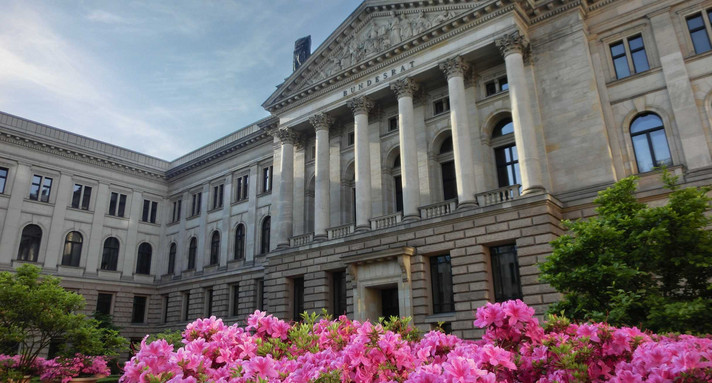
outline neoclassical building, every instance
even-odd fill
[[[8,271],[24,263],[35,263],[87,298],[87,310],[111,314],[126,336],[138,339],[148,332],[180,327],[196,317],[215,315],[233,323],[259,308],[290,320],[303,311],[327,311],[360,319],[396,314],[413,317],[415,325],[425,329],[439,322],[458,335],[473,338],[472,311],[486,302],[520,298],[541,312],[560,295],[538,280],[538,264],[551,252],[548,243],[562,233],[560,220],[592,216],[595,193],[632,174],[640,175],[640,199],[655,204],[666,197],[657,167],[666,166],[686,185],[712,184],[712,0],[489,0],[407,1],[365,0],[312,54],[300,39],[293,72],[262,105],[272,115],[175,160],[165,161],[7,114],[0,114],[0,268]]]

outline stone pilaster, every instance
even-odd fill
[[[396,93],[398,101],[399,119],[399,135],[401,166],[401,173],[403,196],[403,219],[407,221],[410,220],[416,220],[420,218],[418,207],[420,206],[420,183],[418,171],[417,145],[414,124],[414,119],[413,96],[420,86],[411,78],[407,78],[391,83],[390,87]]]
[[[281,158],[279,192],[277,198],[277,213],[279,216],[278,225],[276,232],[276,242],[277,248],[284,248],[289,246],[289,239],[292,235],[293,227],[293,200],[294,178],[294,146],[299,142],[299,137],[293,130],[285,128],[281,128],[275,133],[281,142],[280,156]]]
[[[348,107],[353,111],[355,123],[354,126],[355,142],[354,146],[355,158],[356,207],[356,226],[357,230],[369,230],[372,213],[371,200],[371,171],[369,151],[368,122],[368,111],[374,107],[374,102],[365,97],[358,97],[351,99],[348,103]]]
[[[324,113],[319,113],[309,118],[310,123],[314,126],[316,135],[315,148],[316,155],[315,164],[314,227],[314,240],[320,240],[326,239],[326,231],[329,226],[330,216],[330,170],[329,128],[333,123],[333,119],[328,115]]]

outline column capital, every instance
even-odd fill
[[[396,94],[397,98],[408,97],[412,97],[419,88],[419,85],[411,78],[403,78],[405,79],[396,80],[390,84],[390,89]]]
[[[525,37],[521,35],[519,31],[515,31],[515,32],[503,35],[501,38],[495,40],[495,44],[500,50],[502,56],[506,58],[510,54],[514,53],[518,53],[523,54],[529,45],[528,41]]]
[[[329,130],[330,126],[334,123],[334,119],[326,113],[321,112],[309,117],[309,121],[316,131],[323,130]]]
[[[298,144],[300,139],[300,135],[289,128],[281,128],[276,131],[276,135],[280,140],[284,144],[289,144],[293,145]]]
[[[357,97],[353,98],[347,102],[347,106],[352,110],[354,115],[362,113],[366,114],[375,106],[374,102],[365,96],[360,96],[362,97]]]
[[[458,56],[451,58],[444,61],[439,64],[439,68],[445,73],[448,78],[459,76],[464,76],[464,73],[469,69],[469,65],[465,62],[461,56]]]

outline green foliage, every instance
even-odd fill
[[[709,188],[679,188],[676,178],[664,171],[663,180],[670,192],[666,206],[650,207],[635,199],[636,177],[625,178],[601,193],[596,200],[598,216],[574,222],[563,221],[569,233],[552,241],[553,253],[540,267],[543,280],[564,294],[563,300],[551,306],[550,313],[561,313],[567,317],[578,320],[607,321],[614,325],[635,325],[658,332],[672,332],[712,333],[712,259],[712,232],[706,230],[712,221],[705,213],[710,207]]]
[[[23,265],[14,272],[0,272],[0,343],[15,343],[20,344],[21,363],[23,371],[29,371],[30,367],[42,349],[48,347],[52,339],[62,339],[71,346],[67,349],[68,353],[80,352],[89,355],[114,355],[126,343],[125,339],[119,336],[117,330],[100,326],[100,322],[78,313],[84,306],[84,298],[80,295],[66,290],[60,286],[60,280],[56,277],[40,275],[40,268],[32,265]]]
[[[173,346],[174,351],[176,351],[181,347],[183,347],[182,339],[183,339],[181,330],[166,330],[149,336],[146,343],[149,344],[157,340],[162,339]]]

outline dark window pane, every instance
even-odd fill
[[[492,81],[485,84],[486,91],[486,96],[490,96],[495,94],[496,93],[497,93],[496,85],[494,81]]]
[[[99,293],[97,299],[96,312],[106,315],[110,315],[111,313],[112,300],[113,296],[112,294],[103,293]]]
[[[9,169],[0,167],[0,194],[5,193],[5,188],[8,174],[8,170]]]
[[[116,215],[119,217],[124,217],[127,196],[123,194],[119,194],[119,200],[118,211]]]
[[[444,255],[440,256],[435,256],[430,258],[431,283],[433,303],[433,312],[434,314],[454,311],[453,284],[452,279],[451,261],[449,255]]]
[[[620,79],[630,76],[630,70],[628,66],[627,58],[625,56],[621,57],[620,57],[613,60],[615,68],[617,78]]]
[[[495,300],[498,302],[514,299],[522,299],[521,285],[519,275],[519,269],[515,245],[508,245],[491,248],[491,253],[492,267],[495,296]]]
[[[51,192],[52,180],[51,178],[45,177],[44,180],[42,187],[41,196],[40,200],[43,202],[49,202],[49,197]]]
[[[40,227],[31,223],[23,229],[18,254],[18,260],[36,262],[38,258],[38,254],[42,235],[42,231]]]
[[[110,237],[105,240],[100,268],[103,270],[108,270],[115,271],[117,268],[119,249],[119,240],[113,237]]]
[[[169,253],[168,274],[173,274],[175,271],[175,261],[176,257],[177,247],[175,243],[170,244]]]
[[[62,260],[62,266],[69,266],[78,267],[80,263],[80,259],[83,239],[80,233],[76,232],[70,232],[66,237],[64,250]]]
[[[710,43],[709,36],[705,27],[703,17],[702,19],[702,14],[697,14],[697,15],[687,18],[687,22],[688,28],[695,51],[697,54],[709,51],[712,47]],[[708,13],[708,16],[712,19],[712,13]]]
[[[244,251],[245,233],[245,229],[243,224],[239,224],[236,229],[235,236],[235,240],[234,259],[239,260],[244,258]]]
[[[268,215],[264,220],[262,225],[261,238],[261,254],[265,254],[269,252],[270,248],[271,223],[271,219]]]
[[[216,230],[212,235],[211,243],[210,264],[213,265],[217,264],[219,260],[220,244],[220,236],[219,234]]]
[[[238,316],[239,314],[239,295],[240,297],[239,283],[235,283],[232,288],[232,316]]]
[[[110,199],[109,214],[112,215],[116,215],[117,204],[118,194],[112,192],[111,195]]]
[[[506,76],[499,79],[500,91],[505,91],[509,89],[508,80]]]
[[[92,187],[86,186],[84,188],[84,193],[83,193],[81,209],[88,210],[92,191]]]
[[[333,312],[332,314],[337,317],[341,315],[345,315],[346,311],[346,275],[345,271],[333,272],[332,276]]]
[[[404,211],[403,210],[403,196],[402,181],[402,177],[400,176],[395,176],[394,178],[395,190],[395,198],[396,212]]]
[[[444,200],[448,200],[452,199],[457,198],[457,185],[455,168],[454,161],[448,161],[441,164],[442,178],[443,192],[443,196]]]
[[[292,319],[296,321],[302,320],[301,315],[304,311],[304,277],[293,278],[293,315]]]
[[[152,248],[150,244],[144,242],[139,246],[138,253],[136,270],[136,274],[142,274],[149,275],[150,273],[152,253]]]
[[[133,302],[132,323],[144,323],[145,319],[145,314],[147,297],[135,296]]]
[[[513,124],[512,119],[508,117],[509,118],[504,118],[498,122],[495,126],[493,130],[492,137],[498,137],[513,133]]]
[[[75,184],[73,188],[73,192],[71,206],[73,208],[79,208],[80,204],[82,189],[82,185],[76,184]]]
[[[191,270],[195,268],[196,257],[197,249],[197,240],[194,236],[190,241],[189,247],[188,262],[188,269]]]
[[[442,143],[440,147],[439,154],[441,154],[448,153],[453,151],[453,144],[452,137],[447,137]]]
[[[40,185],[42,180],[43,179],[39,176],[35,175],[34,177],[33,175],[33,180],[31,185],[29,197],[32,200],[38,200],[39,196]]]
[[[644,50],[640,50],[632,53],[632,56],[635,72],[638,73],[649,70],[649,64]]]

